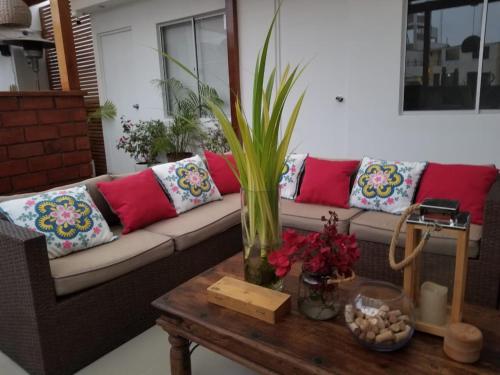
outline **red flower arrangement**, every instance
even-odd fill
[[[291,229],[285,231],[283,235],[283,244],[281,248],[269,254],[268,261],[275,269],[275,272],[278,277],[284,277],[290,271],[292,264],[298,261],[303,261],[303,270],[313,273],[324,275],[331,275],[336,271],[340,276],[345,277],[350,276],[353,264],[359,259],[360,253],[358,245],[356,241],[355,235],[350,235],[339,233],[337,229],[338,216],[335,212],[329,211],[330,216],[329,220],[322,216],[321,220],[326,222],[323,231],[310,233],[306,235],[302,235]]]

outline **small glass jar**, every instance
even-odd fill
[[[318,320],[326,320],[334,318],[341,309],[341,304],[339,298],[339,292],[337,284],[328,282],[330,279],[330,275],[324,275],[313,273],[303,270],[299,282],[298,304],[299,310],[302,314],[311,319]]]
[[[387,282],[377,281],[366,281],[361,284],[345,306],[344,315],[347,326],[356,339],[364,346],[377,351],[393,351],[402,348],[410,341],[414,332],[415,322],[413,303],[400,287]]]

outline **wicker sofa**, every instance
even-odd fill
[[[241,250],[240,202],[239,194],[225,195],[222,201],[213,202],[176,217],[120,237],[113,242],[49,261],[44,236],[14,225],[4,220],[0,220],[0,349],[31,374],[71,374],[152,326],[157,316],[150,303],[165,292]],[[79,183],[86,185],[93,199],[113,231],[118,234],[121,229],[118,218],[113,214],[95,186],[98,181],[109,181],[114,177],[105,175]],[[20,197],[1,197],[0,201]]]
[[[239,251],[241,247],[241,235],[239,194],[225,195],[222,201],[213,202],[166,221],[157,223],[131,234],[122,236],[115,242],[53,260],[48,260],[43,236],[0,219],[0,349],[32,374],[70,374],[90,363],[154,324],[156,313],[150,306],[151,301],[172,288]],[[363,211],[355,208],[346,209],[282,200],[282,223],[286,227],[307,231],[320,231],[324,225],[319,219],[331,209],[337,212],[339,219],[339,230],[356,234],[363,254],[356,270],[359,275],[401,283],[403,274],[392,271],[387,264],[388,246],[398,216],[383,213]],[[500,287],[500,178],[490,190],[486,203],[484,225],[472,228],[469,252],[469,270],[466,299],[471,302],[497,307]],[[424,277],[449,285],[454,268],[453,240],[435,237],[430,240],[424,254]],[[100,181],[108,181],[116,177],[104,175],[83,182],[112,229],[117,233],[121,230],[118,219],[111,211],[94,185]],[[0,197],[4,200],[18,197]]]
[[[282,201],[282,225],[286,227],[306,232],[321,230],[324,224],[319,218],[323,215],[327,216],[328,210],[334,210],[339,216],[338,228],[341,232],[356,234],[361,250],[361,257],[356,266],[356,274],[375,279],[382,279],[402,286],[403,273],[394,271],[390,268],[388,260],[388,250],[399,216],[381,212],[365,211],[355,208],[347,209],[310,204],[304,204],[291,201]],[[471,225],[469,248],[469,255],[466,297],[467,302],[498,308],[500,301],[500,176],[490,190],[486,200],[483,225]],[[423,252],[422,279],[434,281],[451,288],[453,282],[455,262],[455,241],[436,232],[431,238]],[[403,226],[396,252],[397,257],[401,258],[404,252],[405,226]]]

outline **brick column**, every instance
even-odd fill
[[[83,99],[84,92],[78,91],[48,91],[44,92],[0,92],[0,195],[29,191],[39,191],[52,187],[81,180],[90,177],[92,173],[90,145],[88,134],[86,118],[86,111]]]

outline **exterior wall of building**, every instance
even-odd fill
[[[30,92],[0,93],[0,195],[7,195],[19,192],[44,190],[48,188],[85,179],[92,175],[90,144],[87,134],[86,111],[84,105],[82,92]]]
[[[401,92],[404,37],[405,2],[400,0],[314,0],[288,0],[283,2],[277,33],[273,39],[270,63],[277,63],[281,72],[287,63],[309,63],[307,68],[297,87],[298,91],[307,87],[307,94],[292,145],[292,150],[325,157],[358,158],[367,155],[384,158],[469,163],[500,163],[498,144],[500,137],[500,111],[477,113],[472,111],[401,113]],[[100,33],[130,27],[133,34],[133,43],[134,67],[130,74],[131,83],[130,98],[140,98],[141,110],[129,114],[143,119],[163,117],[163,108],[160,96],[149,81],[160,76],[160,67],[157,53],[153,48],[157,47],[156,24],[224,7],[223,0],[197,1],[170,0],[166,1],[150,0],[128,3],[93,14],[94,33]],[[255,60],[278,1],[274,0],[238,0],[239,37],[242,102],[249,109]],[[115,149],[116,139],[106,139],[107,150]],[[84,4],[87,0],[73,0],[73,7]],[[340,95],[345,99],[341,104],[334,99]]]

